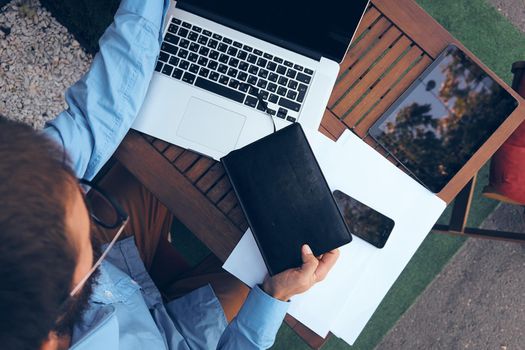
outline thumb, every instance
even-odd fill
[[[301,252],[303,264],[301,268],[305,273],[312,274],[315,272],[319,263],[318,259],[314,256],[312,251],[310,247],[306,244],[305,243],[302,247]]]

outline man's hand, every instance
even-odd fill
[[[304,244],[301,252],[303,264],[300,268],[290,269],[268,278],[264,282],[262,287],[265,292],[277,299],[284,301],[288,301],[292,296],[303,293],[311,288],[315,284],[323,280],[334,265],[339,256],[339,250],[335,249],[318,257],[314,256],[309,246]]]

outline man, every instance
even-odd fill
[[[0,119],[0,344],[3,349],[255,349],[271,347],[286,312],[290,297],[303,292],[325,277],[337,259],[337,250],[315,258],[307,246],[302,247],[303,266],[276,275],[250,291],[232,276],[221,270],[218,260],[212,257],[184,275],[169,273],[177,257],[167,241],[171,220],[169,212],[120,165],[114,165],[97,185],[83,179],[92,179],[112,154],[130,127],[143,101],[159,50],[161,23],[169,0],[123,0],[112,24],[100,40],[100,49],[89,72],[65,93],[69,108],[48,124],[43,133],[38,134],[26,126]]]

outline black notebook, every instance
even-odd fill
[[[296,123],[287,127],[238,150],[233,151],[221,159],[242,207],[270,274],[274,275],[287,269],[301,266],[301,245],[309,244],[313,252],[317,256],[339,247],[351,241],[351,235],[300,125]]]

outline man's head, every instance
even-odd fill
[[[24,125],[8,121],[0,116],[0,342],[2,349],[26,349],[53,348],[56,341],[55,334],[66,330],[80,313],[87,300],[90,288],[89,284],[75,298],[68,298],[70,290],[87,274],[93,263],[93,248],[91,240],[90,217],[80,188],[74,174],[69,167],[63,150],[41,134]]]

